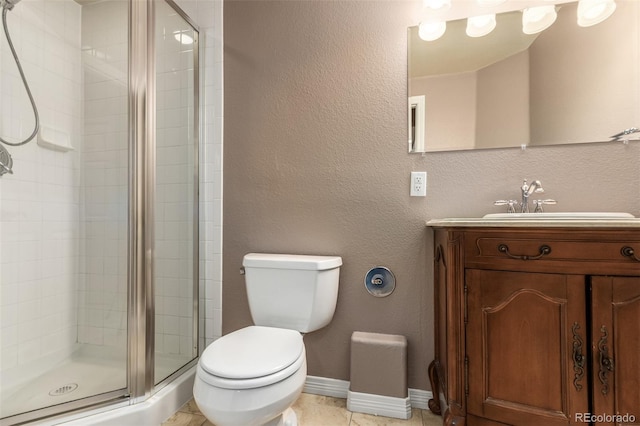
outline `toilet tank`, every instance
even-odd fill
[[[250,253],[244,256],[243,264],[250,311],[255,325],[292,329],[302,332],[310,332],[326,326],[332,320],[337,300],[340,267],[343,263],[340,256],[318,256]]]

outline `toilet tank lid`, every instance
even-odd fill
[[[276,254],[254,253],[249,253],[244,256],[243,263],[244,267],[262,268],[285,269],[314,270],[326,270],[336,268],[342,266],[342,259],[338,256],[293,255],[289,254]]]

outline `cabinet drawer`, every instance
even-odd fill
[[[557,262],[576,265],[604,262],[621,265],[626,269],[640,273],[640,262],[635,258],[640,258],[640,239],[635,238],[627,239],[602,239],[598,241],[569,236],[562,238],[557,235],[553,237],[543,234],[532,236],[516,236],[507,234],[497,235],[494,231],[493,235],[483,234],[468,235],[465,239],[465,257],[467,262],[490,265],[496,262],[503,263],[508,260],[509,264],[518,263],[534,263],[553,264]]]

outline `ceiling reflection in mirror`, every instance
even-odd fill
[[[605,21],[590,27],[578,27],[577,22],[577,3],[557,5],[557,21],[544,31],[531,35],[522,33],[522,12],[498,13],[496,29],[484,37],[469,37],[465,34],[466,20],[449,21],[444,35],[435,41],[424,41],[418,37],[418,27],[409,27],[408,54],[408,110],[409,152],[424,152],[549,145],[611,141],[613,136],[627,129],[640,126],[640,0],[617,0],[617,11]],[[416,100],[421,98],[422,108],[416,107]]]

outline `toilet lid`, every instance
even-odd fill
[[[206,348],[200,359],[200,365],[207,373],[223,378],[240,380],[260,377],[274,374],[288,367],[301,357],[303,350],[302,334],[295,330],[258,326],[251,326],[236,331],[222,337],[215,341]]]

